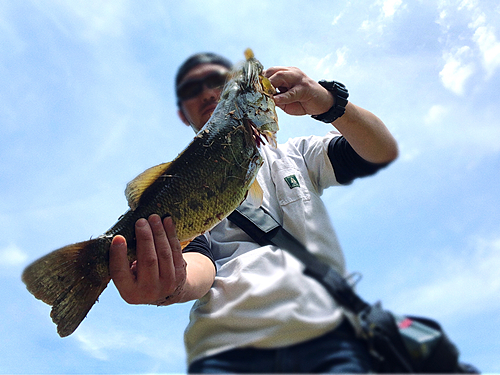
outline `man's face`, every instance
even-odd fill
[[[190,125],[196,133],[201,129],[208,120],[216,107],[222,90],[222,86],[210,88],[208,84],[202,84],[201,91],[196,95],[188,99],[181,101],[180,109],[178,113],[182,121],[187,125]],[[195,81],[199,81],[218,73],[227,74],[229,69],[221,65],[215,64],[200,64],[191,69],[182,79],[178,86],[179,87],[184,84]]]

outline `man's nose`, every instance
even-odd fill
[[[207,100],[215,99],[218,100],[220,96],[221,90],[220,88],[210,88],[205,85],[203,85],[203,89],[201,94],[202,96],[202,100],[206,101]]]

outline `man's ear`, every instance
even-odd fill
[[[181,120],[185,125],[190,126],[192,125],[190,124],[182,110],[182,109],[179,108],[178,111],[178,115]]]

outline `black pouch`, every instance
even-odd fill
[[[456,347],[449,339],[438,323],[430,319],[419,317],[396,315],[382,308],[381,304],[377,303],[368,307],[358,315],[365,336],[369,343],[372,356],[375,360],[374,372],[380,373],[480,373],[477,369],[470,365],[459,363],[459,353]]]

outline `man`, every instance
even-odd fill
[[[200,236],[182,252],[171,220],[152,215],[148,220],[142,219],[136,223],[137,262],[129,268],[124,237],[114,237],[110,253],[110,273],[119,292],[128,303],[164,305],[198,299],[193,308],[185,337],[190,373],[254,372],[325,372],[370,372],[370,357],[364,342],[357,338],[353,326],[323,287],[313,279],[303,274],[301,264],[289,254],[272,246],[259,246],[240,229],[228,220],[224,220],[211,231],[210,236]],[[313,253],[345,275],[344,258],[320,196],[325,187],[349,183],[355,178],[375,173],[397,157],[397,144],[381,120],[368,111],[346,101],[347,91],[340,83],[316,83],[298,68],[272,67],[263,72],[280,92],[274,98],[276,105],[289,115],[312,115],[315,119],[331,122],[336,129],[323,137],[312,136],[293,139],[275,149],[265,146],[260,150],[265,161],[256,178],[264,191],[264,208]],[[180,68],[176,78],[179,114],[182,121],[198,132],[207,121],[218,102],[223,78],[232,65],[224,58],[214,54],[198,54],[188,59]],[[281,117],[280,127],[286,126],[286,117]]]

